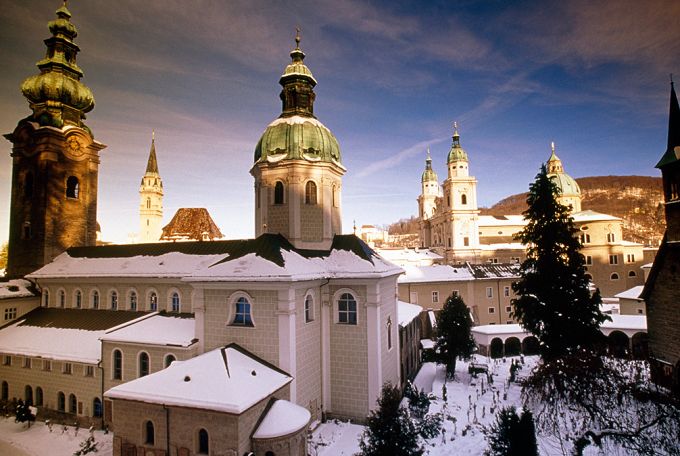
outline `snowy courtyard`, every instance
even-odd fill
[[[57,455],[70,456],[80,449],[81,445],[90,435],[88,429],[79,428],[69,426],[52,425],[52,432],[44,422],[37,421],[29,427],[24,423],[16,423],[13,417],[2,417],[0,421],[0,454],[8,456],[30,456]],[[112,456],[112,433],[106,434],[102,431],[94,431],[94,438],[97,443],[97,453],[91,453],[100,456]]]

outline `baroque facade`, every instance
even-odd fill
[[[451,147],[447,159],[447,177],[440,186],[429,152],[421,181],[421,193],[418,199],[421,243],[443,257],[446,264],[475,263],[516,263],[525,259],[525,247],[514,239],[514,235],[524,228],[525,222],[522,215],[481,215],[477,203],[477,180],[469,174],[469,155],[461,146],[459,133],[455,128]],[[565,172],[562,162],[555,153],[555,147],[553,142],[547,165],[549,175],[557,185],[560,192],[559,201],[570,208],[583,245],[581,252],[585,256],[587,270],[591,280],[604,297],[612,297],[621,292],[644,283],[641,267],[646,263],[642,244],[627,241],[622,238],[623,222],[620,218],[590,210],[583,210],[581,204],[581,192],[577,182]]]

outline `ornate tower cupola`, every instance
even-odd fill
[[[162,233],[163,201],[163,187],[162,180],[159,173],[155,145],[155,133],[152,131],[152,140],[145,174],[141,181],[139,193],[140,195],[140,225],[139,242],[145,243],[152,242],[158,242]]]
[[[336,138],[314,115],[313,106],[315,99],[314,88],[317,82],[304,62],[305,53],[300,49],[299,29],[295,39],[296,46],[290,54],[292,61],[285,69],[279,81],[283,88],[280,95],[282,102],[282,112],[279,117],[267,126],[255,149],[254,162],[251,173],[255,179],[255,232],[257,236],[264,233],[279,233],[287,237],[292,244],[299,248],[321,249],[330,248],[334,235],[342,232],[340,199],[342,182],[341,178],[346,170],[341,163],[340,149]]]
[[[468,156],[464,149],[460,146],[460,137],[457,128],[457,123],[454,121],[454,132],[452,138],[452,145],[447,158],[448,170],[449,177],[457,177],[455,176],[466,177],[469,175],[468,162]]]
[[[20,121],[12,133],[4,135],[13,145],[11,156],[13,160],[8,261],[8,276],[17,277],[30,273],[50,261],[69,247],[96,244],[96,219],[99,151],[107,146],[94,140],[92,132],[83,123],[86,113],[94,109],[94,98],[90,89],[80,82],[84,72],[75,64],[79,47],[73,42],[78,32],[70,21],[71,15],[65,3],[56,12],[57,18],[47,24],[52,36],[44,41],[47,49],[45,58],[36,63],[41,73],[28,78],[21,84],[21,91],[28,101],[32,114]]]
[[[558,201],[562,204],[571,208],[571,212],[580,212],[582,207],[581,204],[581,191],[577,182],[569,175],[565,172],[561,161],[557,156],[555,152],[555,144],[551,141],[551,155],[547,163],[548,176],[556,183],[560,194]]]
[[[661,159],[655,166],[661,170],[664,190],[665,210],[665,216],[667,225],[666,232],[666,238],[667,242],[676,242],[680,241],[680,109],[673,82],[671,80],[671,88],[669,114],[668,135],[667,149]]]
[[[418,199],[420,211],[419,217],[423,220],[427,220],[434,214],[436,207],[436,200],[440,195],[440,188],[436,172],[432,168],[432,161],[429,148],[428,147],[425,169],[422,174],[421,181],[422,189],[421,194]]]

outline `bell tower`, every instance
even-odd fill
[[[12,133],[4,135],[12,144],[12,183],[10,213],[10,226],[7,273],[9,277],[20,277],[39,268],[70,247],[96,245],[96,225],[99,152],[107,146],[95,140],[91,130],[84,124],[85,114],[94,108],[94,98],[90,90],[80,80],[84,74],[75,62],[79,48],[74,42],[77,32],[76,27],[70,22],[71,14],[64,3],[56,12],[57,18],[47,24],[52,36],[43,41],[47,48],[45,58],[37,62],[40,74],[27,78],[21,85],[21,91],[28,101],[32,114],[20,121]]]
[[[303,249],[329,249],[335,235],[342,233],[341,218],[341,201],[342,175],[347,171],[341,163],[340,149],[336,137],[315,117],[313,106],[315,99],[314,88],[317,82],[304,62],[305,55],[299,46],[300,40],[299,29],[296,38],[296,47],[290,53],[292,61],[285,69],[279,81],[281,87],[282,114],[267,126],[255,149],[254,164],[250,171],[255,181],[255,236],[265,233],[283,234],[295,247]]]
[[[666,227],[666,242],[673,243],[680,242],[680,109],[673,82],[671,82],[671,87],[669,116],[667,149],[661,159],[655,167],[661,170],[663,183],[665,208]]]
[[[139,193],[140,195],[140,230],[138,242],[143,243],[159,242],[162,232],[163,202],[163,184],[159,173],[155,145],[155,133],[152,131],[152,141],[145,174],[141,181]]]

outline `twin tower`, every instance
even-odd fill
[[[7,275],[11,278],[23,276],[39,268],[70,247],[95,245],[97,229],[97,192],[100,151],[107,146],[96,140],[84,121],[95,104],[92,92],[80,81],[84,74],[75,61],[80,48],[74,43],[78,29],[70,22],[71,14],[65,5],[56,10],[57,18],[47,23],[52,36],[44,41],[47,48],[45,58],[37,62],[40,74],[28,78],[21,85],[22,94],[27,98],[32,114],[20,121],[13,132],[4,136],[12,143],[12,180]],[[300,49],[298,34],[295,48],[290,54],[292,61],[285,69],[279,81],[283,88],[280,95],[283,107],[281,115],[268,125],[256,147],[251,173],[255,180],[255,235],[280,232],[296,247],[304,249],[329,249],[336,234],[341,234],[341,179],[346,170],[342,164],[339,145],[333,133],[314,117],[315,86],[317,82],[304,62],[305,53]],[[153,141],[148,166],[140,188],[141,238],[150,240],[160,233],[163,191]]]

